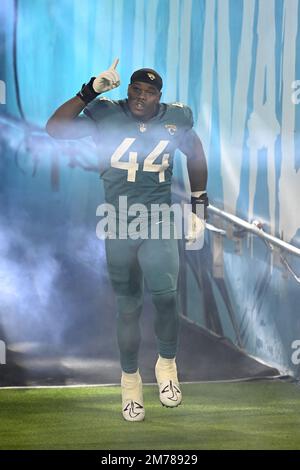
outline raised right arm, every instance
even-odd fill
[[[108,91],[120,85],[120,81],[119,76],[116,70],[118,59],[115,59],[112,65],[107,71],[103,72],[97,77],[92,77],[88,84],[84,85],[78,94],[60,106],[48,120],[46,126],[47,133],[52,137],[58,139],[79,139],[88,136],[93,135],[96,129],[96,125],[94,121],[84,116],[79,116],[88,103],[98,96],[100,93]]]

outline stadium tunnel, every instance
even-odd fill
[[[45,123],[55,108],[75,94],[88,78],[107,68],[113,57],[120,57],[121,88],[110,92],[110,98],[118,99],[126,95],[127,77],[137,68],[148,66],[160,71],[165,83],[162,100],[185,102],[193,109],[195,127],[202,139],[209,166],[208,191],[212,207],[204,247],[201,251],[187,251],[180,240],[180,276],[181,334],[178,362],[182,382],[289,378],[300,380],[300,318],[297,309],[300,300],[299,257],[300,241],[298,151],[300,108],[291,99],[291,84],[300,74],[300,37],[298,3],[244,1],[238,9],[229,1],[163,1],[126,0],[122,0],[88,1],[83,15],[80,2],[60,1],[5,0],[1,3],[0,58],[1,101],[0,108],[0,339],[5,346],[5,355],[0,356],[0,386],[113,383],[121,381],[115,326],[115,301],[107,275],[103,240],[96,238],[96,207],[104,201],[102,184],[93,168],[93,143],[89,140],[58,142],[48,136],[44,129]],[[153,330],[153,306],[146,292],[142,321],[141,370],[145,382],[154,382],[156,346]],[[187,198],[188,186],[184,158],[178,153],[175,163],[173,192],[175,203]],[[258,220],[261,232],[274,238],[275,244],[237,222]],[[213,207],[235,216],[236,220],[224,219]],[[216,35],[219,17],[224,19],[224,25]],[[283,79],[277,81],[280,66]]]

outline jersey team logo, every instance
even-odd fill
[[[165,126],[165,127],[168,131],[170,135],[174,135],[177,130],[177,126],[176,125],[168,124],[166,125]]]
[[[151,81],[152,79],[152,81],[155,80],[155,75],[151,73],[147,73],[147,74]]]

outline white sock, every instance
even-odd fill
[[[122,384],[127,385],[135,384],[139,381],[140,377],[139,370],[138,370],[134,373],[127,373],[123,371],[122,372],[122,379],[121,377]]]
[[[177,359],[175,357],[170,359],[168,358],[164,358],[159,355],[158,361],[159,365],[163,366],[167,366],[172,365],[175,363],[175,359]]]

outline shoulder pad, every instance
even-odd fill
[[[118,102],[105,97],[101,97],[94,100],[86,106],[83,112],[87,116],[97,122],[107,116],[107,115],[116,111],[118,112],[120,107]]]
[[[167,105],[167,113],[169,118],[176,120],[177,123],[183,127],[190,128],[192,128],[194,123],[192,110],[187,106],[179,102],[174,102],[176,103],[171,103]]]

